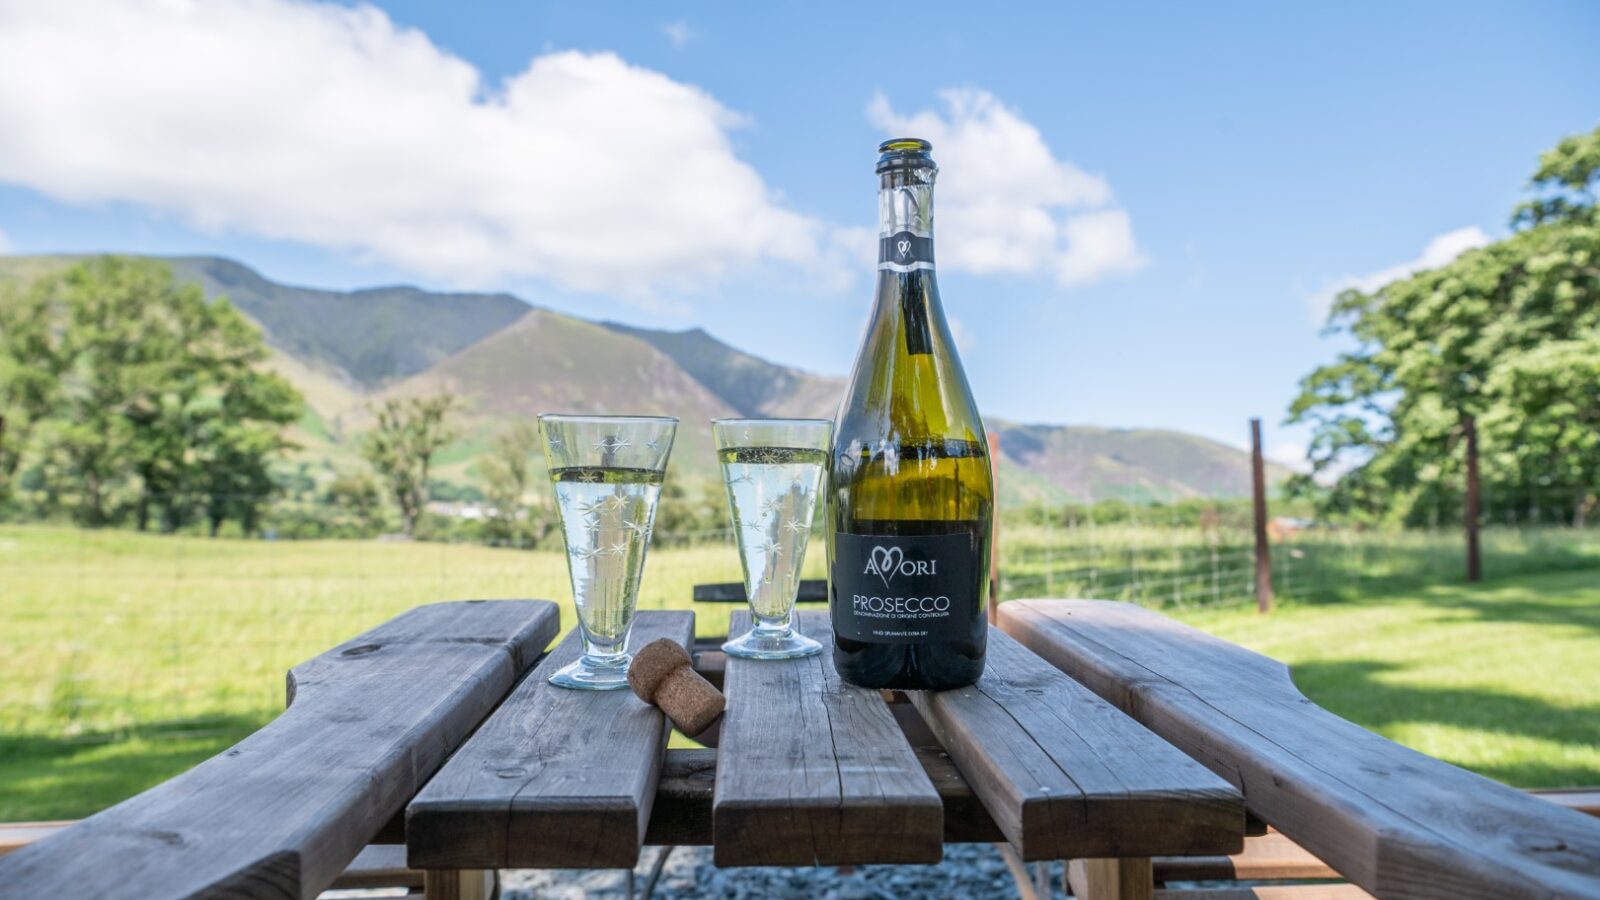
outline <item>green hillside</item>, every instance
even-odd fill
[[[845,385],[844,379],[818,375],[771,363],[727,345],[700,328],[676,332],[640,328],[612,322],[603,322],[604,327],[646,342],[668,356],[693,377],[718,395],[741,416],[833,418]]]
[[[168,259],[177,277],[199,283],[211,297],[221,293],[262,326],[272,344],[303,362],[348,376],[354,382],[371,387],[421,372],[455,352],[514,323],[528,311],[528,304],[508,294],[435,293],[408,286],[383,287],[347,292],[329,291],[276,284],[236,261],[207,257],[187,257]]]
[[[677,415],[682,420],[673,471],[707,480],[715,476],[708,420],[733,415],[833,417],[844,386],[843,379],[777,365],[732,347],[701,329],[667,331],[585,320],[531,306],[508,294],[433,293],[409,286],[342,292],[281,285],[236,262],[212,257],[167,257],[178,277],[201,285],[210,297],[224,294],[262,327],[273,352],[267,364],[305,395],[306,408],[290,434],[298,447],[287,462],[329,472],[362,466],[354,439],[371,424],[370,404],[387,398],[448,391],[462,402],[462,438],[439,459],[437,476],[460,484],[474,479],[476,461],[494,434],[516,420],[556,411]],[[1001,435],[1000,499],[1003,506],[1096,499],[1159,500],[1200,496],[1239,496],[1249,493],[1248,455],[1238,449],[1193,435],[1163,430],[1015,424],[991,419],[988,424]],[[0,286],[60,269],[77,259],[69,256],[0,256]],[[1288,471],[1269,465],[1269,480],[1280,481]]]
[[[1137,501],[1212,496],[1222,497],[1245,496],[1251,491],[1248,456],[1243,450],[1195,435],[1162,429],[1120,429],[1085,426],[1016,425],[997,421],[989,424],[999,432],[1005,460],[1034,474],[1076,500],[1123,499]],[[1267,467],[1268,482],[1277,483],[1288,476],[1288,470],[1270,462]]]
[[[531,310],[511,326],[443,360],[429,370],[386,388],[375,399],[447,392],[462,402],[468,435],[483,440],[512,422],[550,412],[597,414],[672,415],[681,419],[673,455],[673,469],[709,476],[717,471],[708,427],[711,418],[736,415],[735,409],[682,369],[674,360],[644,341],[594,323],[545,310]]]
[[[529,310],[528,304],[508,294],[435,293],[408,286],[382,287],[346,292],[282,285],[235,261],[213,257],[162,257],[180,280],[199,284],[210,298],[222,294],[263,328],[270,344],[309,367],[369,388],[423,371],[458,350],[513,323]],[[63,268],[83,257],[62,256],[0,257],[0,277],[27,278]]]

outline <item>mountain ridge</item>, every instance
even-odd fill
[[[179,280],[200,285],[209,298],[224,295],[261,327],[272,352],[268,366],[298,386],[306,398],[306,411],[294,429],[302,462],[319,462],[330,471],[355,464],[354,439],[371,421],[370,405],[385,399],[447,390],[460,401],[463,437],[441,458],[440,476],[470,479],[476,457],[506,421],[547,412],[675,414],[682,420],[673,466],[710,479],[716,472],[707,422],[717,416],[833,417],[846,380],[777,364],[727,344],[703,328],[655,329],[561,313],[504,293],[433,292],[405,284],[340,291],[282,284],[235,260],[208,256],[151,257],[170,265]],[[1204,437],[1165,429],[1017,423],[991,417],[987,425],[1000,436],[1002,504],[1110,499],[1157,500],[1249,494],[1248,453]],[[0,283],[30,278],[68,265],[82,256],[0,256]],[[1269,480],[1280,481],[1289,471],[1269,462]]]

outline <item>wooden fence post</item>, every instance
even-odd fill
[[[1481,567],[1479,526],[1480,512],[1480,488],[1477,434],[1474,415],[1463,415],[1461,424],[1465,439],[1466,473],[1465,522],[1467,579],[1468,583],[1481,581],[1482,574]]]
[[[1253,512],[1255,544],[1255,587],[1258,611],[1263,614],[1271,611],[1273,598],[1269,544],[1267,530],[1267,504],[1260,418],[1251,418]]]

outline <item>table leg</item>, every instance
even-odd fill
[[[1074,900],[1152,900],[1154,891],[1151,860],[1147,858],[1100,858],[1068,861],[1067,878]]]
[[[425,870],[424,875],[424,897],[428,900],[494,900],[498,893],[498,870],[484,870]]]

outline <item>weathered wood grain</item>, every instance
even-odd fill
[[[408,863],[419,869],[560,868],[633,867],[641,849],[655,794],[662,756],[671,727],[659,710],[640,701],[630,690],[586,691],[550,686],[547,676],[581,655],[580,635],[574,630],[506,700],[407,807]],[[693,640],[694,616],[688,611],[644,611],[635,620],[629,644],[637,648],[664,636],[687,647]]]
[[[231,749],[184,774],[55,835],[0,858],[0,894],[17,897],[310,898],[327,888],[531,665],[558,631],[557,606],[546,601],[490,601],[439,604],[417,608],[290,671],[288,678],[291,706],[281,716]]]
[[[714,859],[719,866],[774,865],[840,865],[874,863],[932,863],[942,858],[943,811],[940,799],[879,693],[842,684],[826,654],[803,659],[772,661],[728,659],[724,687],[728,702],[720,739],[714,802]],[[831,641],[827,613],[807,611],[798,616],[803,632],[827,645]],[[749,627],[748,611],[733,615],[729,632],[740,633]]]
[[[1141,608],[1111,601],[1008,601],[1000,611],[1000,628],[1240,788],[1250,809],[1354,883],[1383,898],[1600,898],[1600,822],[1395,744],[1319,708],[1298,691],[1284,665]]]
[[[1066,879],[1074,900],[1152,900],[1154,892],[1151,862],[1148,858],[1094,858],[1068,860]]]
[[[1233,852],[1243,847],[1244,802],[1236,789],[1003,633],[990,634],[985,673],[977,685],[941,692],[908,692],[908,696],[1022,858],[1026,861]]]
[[[668,749],[665,758],[645,842],[650,845],[710,846],[713,842],[713,820],[712,813],[717,751],[710,749]],[[1006,840],[949,758],[930,736],[927,746],[912,745],[919,763],[937,791],[944,806],[944,843],[993,843]]]

